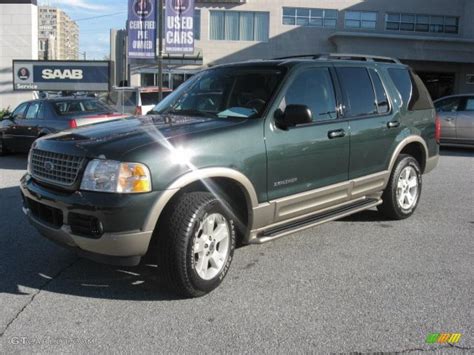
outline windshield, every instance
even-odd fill
[[[233,117],[248,118],[261,117],[267,105],[283,76],[283,68],[251,68],[227,67],[225,68],[217,68],[205,71],[193,77],[155,107],[151,113],[162,114],[166,113],[180,115],[196,115],[206,117],[228,118]]]

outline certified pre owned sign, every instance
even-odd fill
[[[106,61],[22,61],[18,60],[13,62],[14,82],[14,90],[27,91],[35,90],[44,91],[108,91],[110,79],[110,63]]]

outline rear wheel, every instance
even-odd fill
[[[181,195],[164,217],[166,220],[161,231],[159,231],[157,247],[159,272],[162,272],[168,284],[177,292],[186,297],[198,297],[210,292],[221,284],[229,269],[232,261],[236,238],[235,233],[234,222],[230,213],[214,195],[206,192],[192,192]]]
[[[3,137],[0,136],[0,156],[3,156],[9,153],[8,152],[6,145],[5,145]]]
[[[387,217],[398,220],[407,218],[412,215],[416,208],[420,199],[422,184],[422,176],[420,166],[416,159],[409,155],[400,155],[393,170],[388,184],[382,196],[383,203],[378,206],[378,210]]]

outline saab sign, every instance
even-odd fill
[[[15,60],[13,63],[13,76],[14,90],[23,91],[109,91],[110,73],[110,62],[106,61],[47,61]]]

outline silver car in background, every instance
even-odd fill
[[[437,112],[441,122],[441,145],[465,147],[474,147],[474,94],[465,94],[461,95],[457,95],[440,98],[434,102]]]

